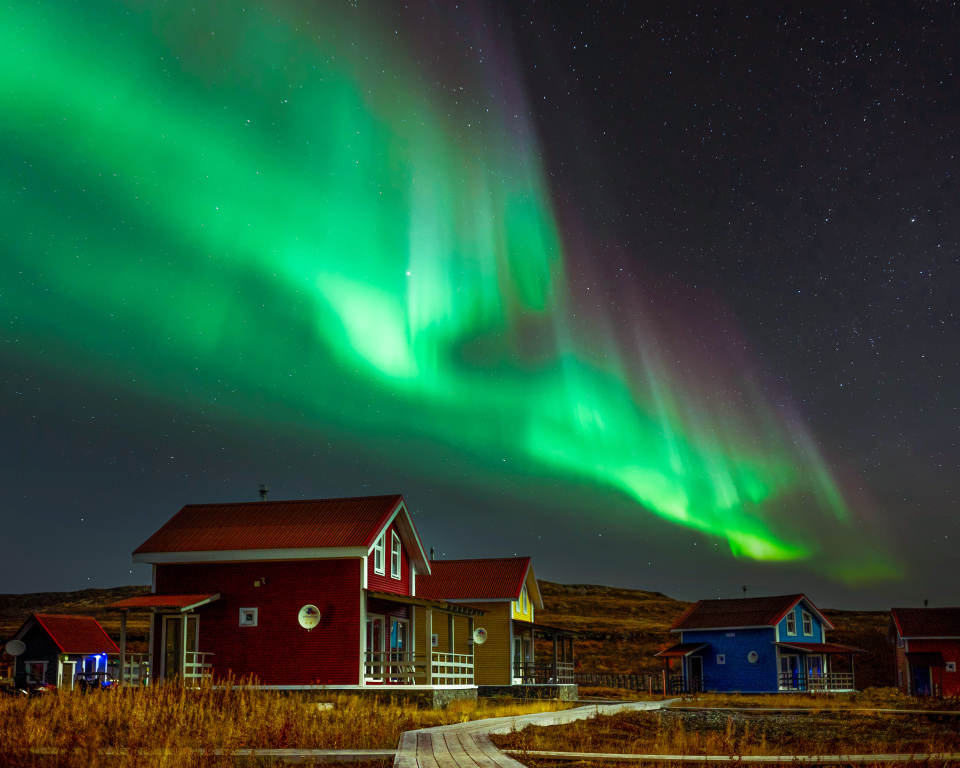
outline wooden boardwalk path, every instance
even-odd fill
[[[669,704],[672,700],[659,702],[630,702],[590,705],[560,711],[480,720],[407,732],[403,734],[394,762],[394,768],[526,768],[522,764],[495,747],[489,739],[490,733],[504,733],[522,729],[528,725],[557,725],[591,717],[600,714],[612,714],[617,712],[656,709]]]

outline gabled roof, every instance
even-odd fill
[[[449,560],[431,560],[431,575],[417,577],[416,592],[418,596],[434,599],[455,600],[514,600],[520,597],[522,588],[526,582],[533,605],[539,609],[543,608],[542,599],[529,557]]]
[[[671,627],[671,631],[775,626],[791,610],[802,601],[827,629],[833,629],[833,626],[803,594],[751,598],[704,600],[697,602],[681,615]]]
[[[949,608],[891,608],[891,616],[900,638],[960,638],[960,608],[956,607]]]
[[[133,562],[158,563],[358,557],[368,555],[380,534],[394,519],[408,554],[420,573],[429,573],[430,566],[401,494],[366,497],[187,505],[133,552]]]
[[[39,624],[63,654],[119,654],[119,649],[113,640],[109,637],[95,618],[87,616],[40,614],[34,613],[24,624],[18,632],[14,639],[22,639],[33,625]]]

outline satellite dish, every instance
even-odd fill
[[[9,640],[4,647],[7,654],[14,657],[18,656],[24,653],[26,649],[25,643],[20,640]]]
[[[486,641],[487,637],[487,631],[483,628],[476,628],[473,634],[473,640],[475,644],[480,645]]]
[[[301,626],[309,631],[319,625],[321,615],[319,610],[315,605],[309,604],[303,606],[300,610],[298,616],[298,621]]]

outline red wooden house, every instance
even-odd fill
[[[432,623],[434,613],[449,615],[449,624],[460,623],[464,634],[473,632],[473,619],[482,610],[416,597],[416,578],[430,573],[430,565],[402,495],[351,498],[187,505],[132,553],[134,561],[153,565],[152,594],[115,603],[116,610],[152,610],[150,669],[154,682],[175,678],[195,679],[203,676],[247,678],[260,687],[283,689],[361,689],[382,685],[471,689],[474,696],[472,654],[416,647],[413,606],[428,607],[423,620]],[[125,653],[124,626],[121,622],[121,651]]]
[[[960,696],[960,675],[957,671],[957,666],[960,661],[960,607],[948,608],[895,608],[891,610],[891,638],[896,644],[897,687],[905,693],[915,695]]]

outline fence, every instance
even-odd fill
[[[664,694],[664,686],[666,682],[666,693],[672,693],[685,692],[688,688],[682,675],[672,675],[664,677],[664,675],[608,673],[590,673],[578,672],[573,675],[577,685],[613,688],[660,694]]]
[[[459,654],[431,652],[428,659],[427,654],[408,652],[389,651],[391,652],[367,652],[364,658],[366,684],[411,685],[428,685],[427,664],[430,663],[429,685],[474,685],[474,666],[472,654]]]

